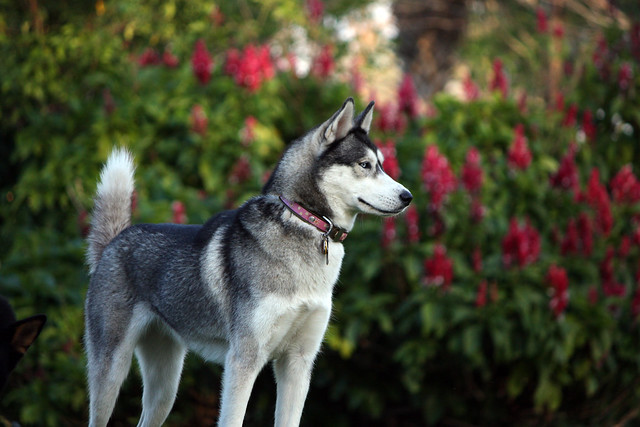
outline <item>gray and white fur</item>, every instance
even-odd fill
[[[148,224],[130,225],[134,167],[132,157],[125,149],[114,150],[103,169],[97,191],[87,255],[91,276],[85,304],[85,331],[90,399],[90,427],[105,426],[110,418],[121,384],[127,375],[134,352],[139,362],[143,380],[142,414],[138,426],[159,426],[164,422],[174,403],[185,355],[189,350],[224,366],[219,426],[241,426],[255,379],[265,364],[272,361],[277,385],[275,426],[298,426],[301,417],[314,361],[321,345],[331,312],[333,286],[337,280],[344,253],[343,243],[329,241],[328,260],[321,250],[322,232],[294,215],[278,198],[282,195],[350,232],[358,212],[390,217],[403,211],[412,199],[411,193],[382,170],[383,156],[368,137],[373,111],[373,102],[354,120],[354,103],[350,97],[332,117],[289,146],[261,193],[235,210],[220,212],[202,225]]]

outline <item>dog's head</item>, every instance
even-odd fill
[[[320,127],[318,138],[321,148],[319,160],[319,188],[329,199],[329,203],[333,209],[351,213],[367,213],[382,216],[392,216],[400,213],[411,203],[412,195],[408,190],[385,173],[383,166],[384,157],[378,148],[369,140],[369,131],[372,121],[374,102],[371,102],[363,112],[353,119],[353,101],[350,97],[338,112]]]
[[[11,307],[4,297],[0,297],[0,391],[4,386],[10,373],[39,334],[46,321],[46,316],[42,314],[37,315],[18,321],[16,321]]]
[[[388,176],[382,168],[383,156],[379,149],[369,139],[369,131],[372,121],[374,102],[371,102],[363,112],[354,118],[354,101],[349,97],[339,109],[329,119],[290,145],[264,188],[262,193],[281,195],[298,202],[316,213],[333,219],[336,224],[344,228],[351,229],[357,213],[368,213],[381,216],[392,216],[400,213],[411,203],[412,195],[406,188]]]

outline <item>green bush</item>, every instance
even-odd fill
[[[533,93],[526,104],[501,90],[506,83],[496,65],[487,88],[474,95],[472,80],[466,81],[467,100],[439,94],[428,108],[416,114],[417,101],[407,78],[390,104],[378,104],[372,135],[386,152],[385,168],[414,192],[413,209],[398,219],[362,218],[345,244],[347,253],[336,293],[334,315],[317,365],[303,420],[305,425],[519,424],[610,424],[631,417],[640,392],[640,349],[638,272],[640,251],[640,185],[634,175],[640,167],[639,145],[637,27],[630,33],[611,29],[604,42],[593,39],[583,59],[584,69],[565,77],[563,98],[544,101]],[[88,417],[84,375],[82,304],[87,283],[83,241],[99,169],[113,147],[125,145],[135,153],[137,165],[136,222],[202,222],[219,210],[237,205],[258,191],[287,143],[328,116],[355,90],[327,75],[333,59],[304,76],[289,70],[287,28],[297,24],[309,34],[313,47],[334,43],[337,56],[345,50],[313,16],[299,13],[299,1],[277,2],[243,2],[246,8],[203,2],[96,3],[96,13],[85,5],[67,17],[57,9],[41,9],[42,31],[25,10],[0,15],[0,53],[3,59],[3,78],[0,83],[1,205],[0,292],[13,302],[19,318],[45,311],[50,321],[13,376],[0,406],[2,414],[25,425],[83,425]],[[167,425],[214,424],[217,414],[220,370],[189,356],[176,404]],[[247,425],[271,424],[276,388],[267,371],[258,379],[249,407]],[[140,380],[136,372],[123,388],[114,416],[114,425],[134,424],[140,411]],[[590,59],[595,51],[605,56],[609,72]],[[346,7],[327,2],[330,13],[344,13]],[[550,35],[537,34],[542,47]]]

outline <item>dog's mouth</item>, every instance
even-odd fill
[[[399,208],[400,209],[394,210],[387,210],[379,208],[371,204],[359,197],[358,196],[358,201],[364,205],[385,216],[390,216],[398,214],[404,210],[408,204]]]

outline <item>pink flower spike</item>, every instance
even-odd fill
[[[479,89],[472,79],[470,74],[467,74],[463,80],[462,84],[466,102],[467,101],[474,101],[478,99],[480,94]]]
[[[424,187],[431,197],[430,208],[436,211],[440,210],[446,199],[449,193],[453,192],[456,187],[456,178],[450,166],[447,158],[440,153],[436,145],[430,145],[425,152],[422,168],[422,176]]]
[[[312,64],[311,69],[311,74],[316,77],[321,79],[325,79],[329,77],[333,72],[335,68],[334,53],[333,51],[334,49],[332,45],[325,45],[321,50],[320,54],[315,58]]]
[[[173,219],[172,222],[178,224],[184,224],[187,222],[186,211],[185,205],[180,201],[174,201],[172,204]]]
[[[483,307],[486,305],[487,301],[487,291],[488,287],[487,282],[488,281],[484,280],[479,284],[476,297],[475,306],[479,308],[479,307]]]
[[[309,19],[312,23],[316,24],[320,22],[323,16],[324,12],[324,3],[320,0],[306,0],[306,8]]]
[[[437,244],[434,249],[434,255],[426,259],[424,264],[425,270],[425,284],[432,286],[438,286],[445,290],[449,288],[453,278],[453,263],[446,255],[446,249],[442,244]]]
[[[633,80],[633,70],[632,66],[628,61],[622,64],[618,73],[618,82],[620,90],[624,92],[629,89]]]
[[[396,217],[386,217],[383,221],[383,226],[382,247],[387,249],[395,239],[397,234],[396,227]]]
[[[493,76],[490,82],[489,87],[490,91],[500,91],[503,98],[506,98],[508,93],[508,81],[503,69],[503,65],[501,59],[495,59],[493,65]]]
[[[474,194],[478,193],[482,187],[483,179],[483,171],[480,165],[480,154],[476,147],[471,147],[466,154],[466,160],[461,172],[461,180],[465,188],[469,193]]]
[[[536,11],[537,31],[539,33],[546,33],[548,30],[548,18],[544,10],[540,7],[538,7]]]
[[[205,85],[209,82],[213,68],[213,60],[206,47],[204,40],[200,39],[196,43],[191,59],[191,63],[194,74],[201,85]]]
[[[406,73],[404,76],[398,91],[399,110],[406,113],[411,118],[415,118],[418,114],[418,95],[412,78],[410,74]]]
[[[551,299],[549,305],[556,317],[559,317],[567,307],[569,299],[568,287],[569,283],[566,271],[564,268],[551,265],[547,273],[546,279],[552,289]]]
[[[419,242],[420,238],[419,219],[418,212],[414,203],[406,211],[405,219],[407,225],[408,239],[410,243],[415,243]]]
[[[510,168],[523,170],[527,169],[532,160],[532,156],[527,143],[527,139],[524,133],[524,126],[520,124],[516,126],[514,133],[514,138],[508,152],[508,163]]]

